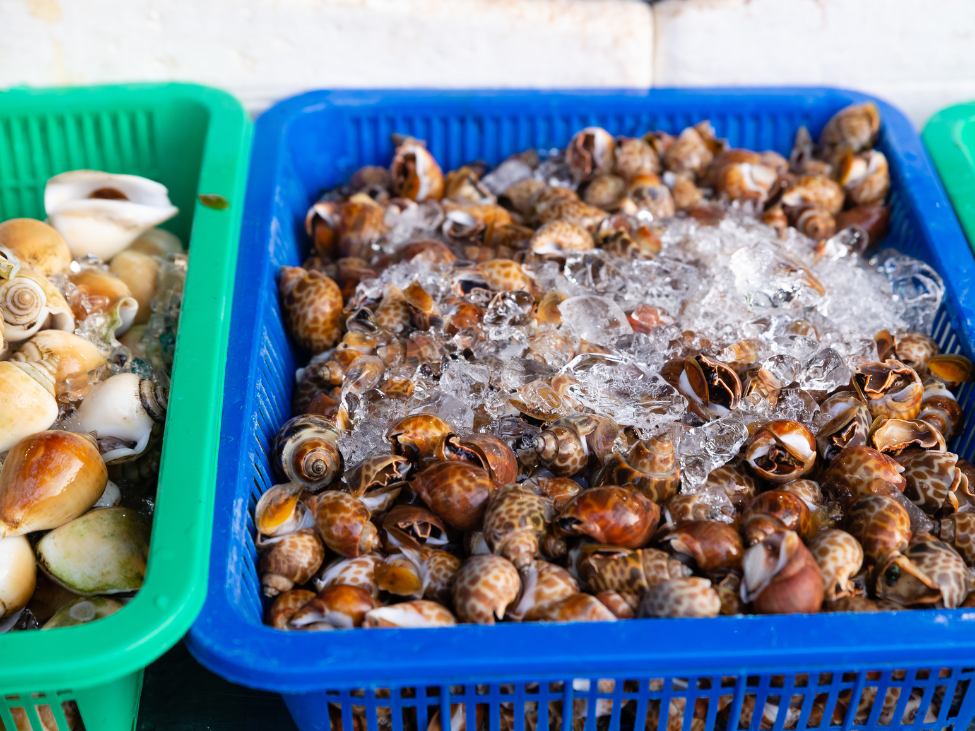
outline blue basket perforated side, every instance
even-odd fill
[[[938,728],[967,724],[975,712],[975,693],[966,693],[975,663],[975,613],[958,610],[849,615],[720,618],[709,620],[639,620],[607,625],[516,625],[380,632],[282,633],[263,626],[250,510],[261,493],[273,484],[268,465],[269,441],[288,416],[296,360],[281,323],[276,287],[277,268],[302,262],[307,249],[302,223],[305,210],[323,189],[344,181],[362,164],[389,164],[393,131],[422,137],[446,170],[476,158],[494,164],[525,147],[562,147],[577,128],[595,123],[617,134],[637,134],[652,128],[675,132],[706,117],[732,145],[788,152],[798,125],[806,124],[815,134],[836,110],[864,96],[833,90],[788,90],[656,91],[644,93],[316,92],[281,103],[258,120],[233,317],[209,594],[206,608],[187,639],[191,650],[208,667],[236,682],[283,693],[300,729],[329,728],[328,702],[336,703],[345,729],[352,729],[353,713],[363,715],[368,731],[378,731],[377,707],[396,731],[415,723],[422,730],[438,707],[444,715],[451,704],[463,704],[471,730],[479,706],[491,731],[527,729],[523,704],[535,704],[543,728],[549,705],[588,699],[587,729],[595,729],[595,699],[614,700],[608,730],[643,727],[655,704],[698,706],[700,718],[659,719],[661,731],[734,728],[741,711],[774,697],[803,699],[798,717],[779,712],[773,729],[806,728],[823,712],[818,728]],[[949,296],[936,321],[935,335],[946,351],[971,353],[972,314],[958,294],[968,292],[975,274],[972,256],[914,130],[897,110],[882,104],[884,123],[880,146],[892,163],[892,229],[885,244],[927,260],[944,276]],[[833,707],[852,693],[866,708],[832,724]],[[907,721],[911,688],[925,689],[919,705],[929,711]],[[969,423],[954,450],[971,458],[973,429]],[[973,390],[966,386],[958,399],[971,412]],[[510,728],[502,724],[502,713],[516,705]],[[356,688],[367,688],[364,698],[349,695]],[[612,689],[597,680],[615,679]]]

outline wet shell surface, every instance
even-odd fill
[[[34,362],[45,360],[56,363],[55,386],[57,393],[62,393],[66,387],[67,380],[96,369],[107,361],[93,342],[72,333],[60,330],[42,330],[20,345],[19,349],[11,357],[11,361]]]
[[[166,389],[133,373],[120,373],[94,385],[79,407],[76,422],[78,431],[93,434],[98,442],[100,451],[106,464],[111,464],[133,458],[143,453],[157,424],[164,423],[168,402],[168,393]]]
[[[52,226],[34,219],[20,218],[7,220],[0,224],[0,245],[10,250],[22,264],[43,276],[61,273],[68,269],[72,259],[72,255],[61,235]]]
[[[0,361],[0,452],[11,449],[21,439],[49,428],[56,421],[58,414],[54,380],[57,366],[55,358],[46,358],[41,361],[32,363]]]
[[[464,562],[456,576],[453,591],[454,606],[460,621],[481,624],[493,624],[504,617],[506,609],[516,600],[521,586],[521,581],[517,570],[507,559],[491,554],[484,554],[471,557]]]
[[[0,621],[20,611],[28,602],[34,592],[36,581],[36,565],[33,551],[26,537],[20,536],[0,537]]]

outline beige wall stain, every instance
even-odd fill
[[[31,16],[46,23],[55,24],[59,22],[62,18],[62,8],[57,0],[24,0],[26,8]]]

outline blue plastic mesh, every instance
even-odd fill
[[[333,632],[322,634],[280,633],[263,626],[251,511],[260,494],[273,484],[268,462],[269,443],[288,416],[296,358],[282,325],[275,280],[280,266],[300,264],[308,248],[302,225],[305,211],[323,189],[345,181],[362,164],[389,164],[394,131],[421,137],[446,170],[477,158],[495,164],[521,149],[565,146],[574,130],[595,123],[616,134],[638,134],[652,128],[673,132],[706,118],[734,145],[788,153],[798,125],[807,124],[815,135],[835,110],[863,96],[828,90],[756,90],[750,93],[672,91],[638,94],[530,94],[317,92],[281,104],[258,122],[234,307],[209,598],[189,638],[190,648],[203,663],[236,682],[281,692],[301,730],[421,731],[453,713],[452,729],[600,731],[623,729],[671,731],[966,727],[975,713],[975,693],[967,693],[975,664],[975,618],[962,611],[695,620],[636,620],[605,626],[524,625],[513,627]],[[972,324],[956,293],[967,291],[973,258],[911,126],[897,111],[884,105],[881,147],[891,161],[893,182],[891,231],[885,244],[930,261],[947,280],[948,300],[936,319],[935,336],[947,352],[970,352]],[[954,450],[971,459],[973,430],[968,423]],[[973,389],[966,385],[958,399],[971,412]]]

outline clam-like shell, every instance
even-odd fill
[[[89,623],[111,615],[120,610],[124,605],[120,602],[110,598],[101,596],[93,596],[91,597],[79,597],[65,604],[43,625],[42,629],[46,630],[64,627],[71,627]]]
[[[64,238],[72,254],[76,257],[92,254],[106,261],[128,246],[146,231],[175,216],[179,210],[171,204],[165,186],[145,178],[129,175],[119,175],[89,170],[78,170],[60,174],[49,179],[45,189],[45,207],[50,223]]]
[[[133,373],[120,373],[94,386],[78,408],[76,422],[78,431],[95,434],[107,465],[131,459],[141,454],[147,446],[155,424],[165,421],[167,401],[166,389]]]
[[[149,526],[136,511],[119,507],[94,510],[46,534],[36,546],[38,564],[55,582],[82,596],[128,592],[140,589],[145,575],[149,544]]]
[[[132,324],[145,324],[151,314],[151,302],[157,291],[157,280],[160,267],[159,259],[142,252],[128,249],[116,255],[112,260],[109,267],[109,272],[119,278],[128,288],[138,305],[138,310]]]
[[[13,252],[19,261],[43,276],[60,273],[68,269],[72,258],[71,253],[61,235],[51,225],[32,219],[20,218],[8,220],[0,224],[0,244]]]
[[[62,295],[49,280],[26,267],[21,267],[15,276],[0,282],[0,315],[3,319],[3,340],[13,343],[20,342],[29,338],[39,331],[45,329],[53,329],[73,331],[75,323],[74,316],[70,307]]]
[[[0,620],[19,612],[28,602],[33,594],[36,582],[36,565],[33,552],[27,538],[22,536],[0,538]]]
[[[23,535],[30,532],[56,528],[80,516],[100,498],[107,483],[107,469],[92,439],[86,435],[60,431],[45,431],[25,438],[14,445],[8,454],[0,474],[0,536]]]
[[[58,417],[58,407],[54,393],[54,374],[58,365],[50,359],[44,359],[36,363],[0,362],[0,452],[7,451],[23,438],[42,431],[51,426]]]
[[[11,356],[10,361],[34,363],[46,359],[52,362],[56,362],[55,387],[58,394],[64,390],[66,380],[96,369],[107,361],[94,343],[73,333],[60,330],[42,330],[21,345],[18,351]]]
[[[140,305],[133,296],[127,284],[115,274],[92,268],[68,275],[69,281],[75,286],[77,296],[72,296],[73,312],[76,319],[81,320],[94,313],[103,313],[109,320],[108,328],[117,335],[124,334],[134,323]]]

